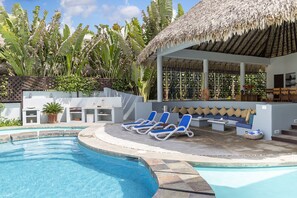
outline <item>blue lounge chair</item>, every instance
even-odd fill
[[[134,126],[140,125],[147,124],[155,123],[154,118],[155,120],[155,115],[156,117],[157,113],[156,111],[152,111],[149,116],[147,120],[143,119],[142,118],[135,121],[136,122],[127,123],[123,123],[122,126],[125,130],[131,131],[131,128]]]
[[[148,134],[150,131],[159,127],[163,128],[162,126],[167,123],[168,119],[169,119],[170,113],[168,112],[164,112],[161,117],[159,121],[160,122],[158,122],[154,124],[150,123],[152,124],[147,124],[135,126],[132,127],[132,130],[140,134]]]
[[[178,126],[176,126],[173,124],[169,125],[163,129],[157,130],[153,130],[149,132],[149,135],[156,138],[157,140],[161,140],[162,141],[166,140],[170,137],[175,134],[185,134],[189,137],[193,137],[194,135],[194,133],[188,129],[191,121],[192,117],[191,115],[185,114],[181,119]]]

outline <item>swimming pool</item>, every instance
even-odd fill
[[[0,145],[0,178],[1,184],[0,193],[0,197],[20,197],[24,198],[29,197],[102,197],[111,197],[115,198],[120,197],[152,197],[158,188],[155,181],[144,166],[137,161],[112,157],[94,152],[79,145],[76,138],[53,138],[49,139],[31,140],[4,144]]]
[[[21,133],[26,132],[30,132],[47,131],[51,131],[58,130],[56,131],[73,130],[82,130],[86,128],[87,127],[46,127],[44,128],[20,128],[10,129],[0,130],[0,135],[11,134]]]
[[[293,198],[297,197],[297,190],[296,186],[297,176],[297,167],[285,167],[263,168],[212,168],[196,167],[201,176],[210,184],[212,188],[215,192],[217,198],[240,198],[282,198]]]

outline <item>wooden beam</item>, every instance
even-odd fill
[[[237,51],[239,46],[241,46],[243,42],[250,33],[251,32],[244,34],[246,35],[239,36],[242,38],[239,43],[237,47],[234,51],[234,54],[238,54],[236,53]]]
[[[170,58],[182,59],[191,60],[200,60],[207,59],[213,61],[223,62],[240,63],[242,62],[251,64],[262,65],[269,65],[270,63],[270,59],[266,58],[250,56],[236,55],[223,53],[213,52],[201,51],[185,49],[183,50],[166,55],[165,57]]]
[[[275,41],[279,27],[277,26],[276,25],[276,29],[274,33],[274,37],[271,48],[270,56],[269,57],[271,58],[273,53],[275,42]]]
[[[277,46],[276,57],[279,56],[279,50],[281,38],[282,30],[282,26],[280,26],[279,29],[278,42]]]
[[[240,37],[240,36],[237,35],[236,41],[235,39],[233,43],[227,52],[225,53],[230,53],[230,52],[238,41]]]
[[[262,45],[260,45],[262,40],[269,30],[271,28],[268,28],[261,37],[257,37],[260,39],[258,39],[259,43],[258,41],[256,45],[254,45],[254,46],[250,52],[251,53],[247,55],[252,55],[252,53],[256,48],[258,46],[262,47]],[[258,56],[257,53],[256,56]]]
[[[270,26],[268,36],[265,42],[265,47],[262,52],[262,57],[266,57],[268,46],[268,45],[270,38],[273,26]]]
[[[197,45],[197,42],[193,42],[193,41],[191,42],[186,42],[182,44],[172,47],[159,49],[157,53],[158,56],[164,56],[171,53],[184,49]]]
[[[258,32],[258,28],[252,35],[250,38],[249,43],[248,41],[247,45],[244,46],[246,47],[243,47],[239,54],[244,55],[246,55],[247,52],[254,42],[256,40],[257,40],[258,37],[255,37],[259,31]]]

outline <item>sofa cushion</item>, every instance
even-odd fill
[[[195,118],[202,117],[202,115],[199,115],[196,113],[192,115],[192,118]]]
[[[210,114],[210,110],[209,107],[207,107],[203,109],[204,116],[205,115],[206,115]]]
[[[198,115],[202,115],[203,114],[203,110],[200,106],[195,110]]]
[[[187,112],[191,115],[195,114],[196,113],[194,107],[191,107],[187,109]]]
[[[173,110],[172,109],[172,113],[179,113],[179,108],[175,106]]]
[[[204,116],[207,118],[211,118],[212,119],[216,116],[211,115],[213,114],[209,114]]]
[[[212,115],[216,116],[219,112],[220,111],[216,108],[218,107],[215,107],[213,108],[209,111],[213,114]]]
[[[184,107],[182,107],[179,112],[182,114],[187,114],[188,112],[186,108]]]
[[[216,116],[215,114],[214,119],[221,119],[223,117],[219,114],[217,115]]]
[[[227,111],[225,107],[222,107],[219,111],[220,115],[223,116],[227,113]]]
[[[234,114],[235,114],[236,117],[240,117],[241,116],[241,112],[240,108],[237,108]]]
[[[252,129],[252,125],[244,123],[237,122],[236,125],[236,127],[244,128],[248,129]]]
[[[233,116],[235,113],[235,111],[233,107],[232,107],[228,109],[227,112],[228,116]]]

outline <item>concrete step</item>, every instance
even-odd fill
[[[291,125],[292,129],[296,129],[297,131],[297,124],[293,124]]]
[[[286,135],[297,136],[297,130],[293,129],[288,129],[290,130],[283,130],[282,129],[281,134]]]
[[[277,141],[279,141],[289,143],[297,144],[297,136],[285,135],[279,135],[277,136],[272,136],[272,140]]]

